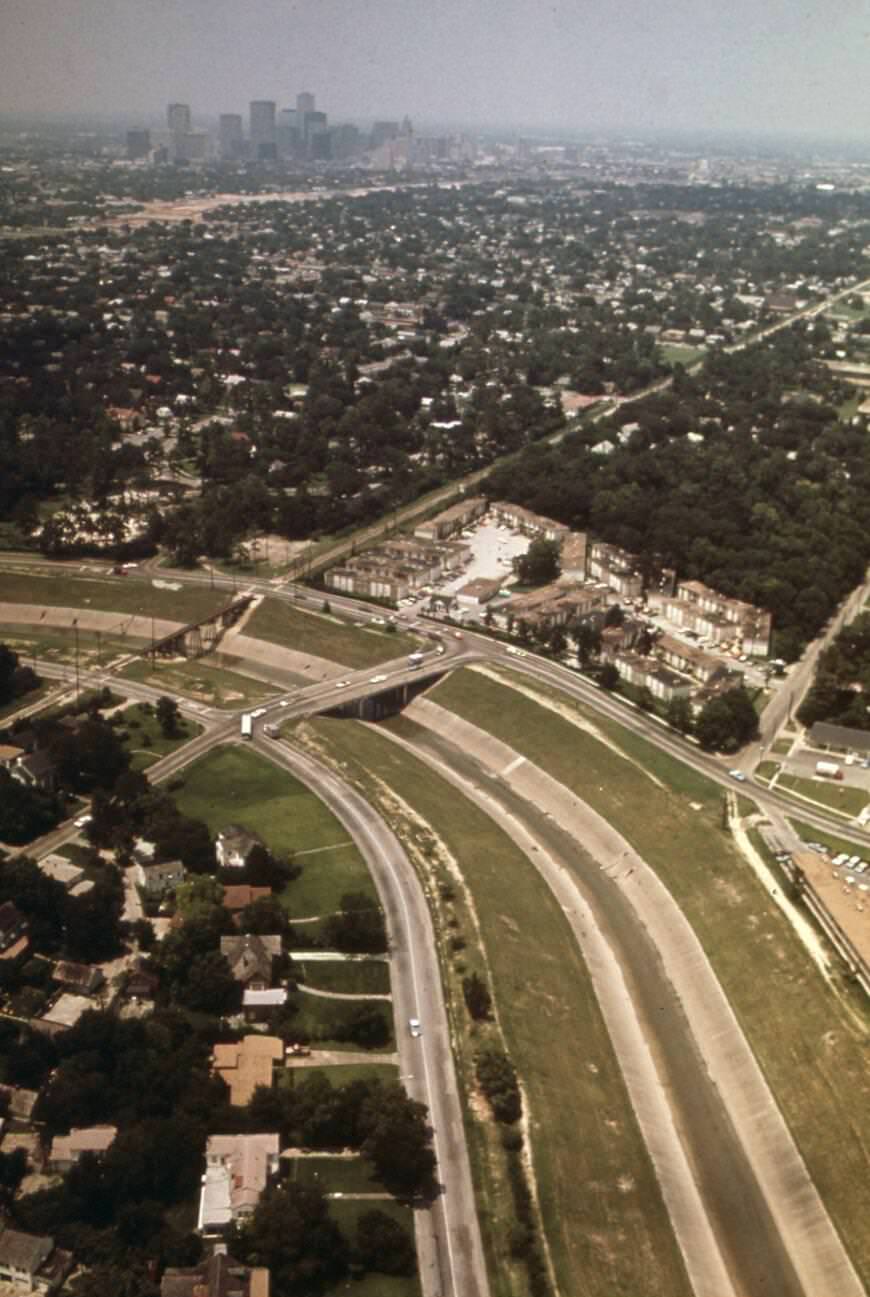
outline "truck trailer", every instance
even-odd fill
[[[815,770],[818,775],[839,780],[843,780],[843,773],[838,764],[834,762],[821,760],[816,762]]]
[[[253,716],[249,713],[242,713],[240,723],[240,733],[242,738],[250,740],[253,734]]]
[[[408,667],[413,669],[420,668],[423,664],[424,659],[422,652],[416,651],[408,655]]]

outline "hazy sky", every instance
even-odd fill
[[[870,0],[350,0],[0,0],[0,110],[159,113],[170,99],[190,103],[196,116],[246,110],[250,98],[267,98],[289,107],[300,89],[315,92],[318,106],[335,119],[409,116],[419,121],[583,127],[790,130],[869,137],[868,53],[870,49]]]

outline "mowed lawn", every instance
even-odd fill
[[[153,708],[145,711],[142,704],[137,703],[125,709],[118,717],[120,728],[128,733],[123,745],[130,754],[130,767],[134,770],[144,770],[165,755],[191,740],[202,732],[202,726],[188,718],[179,715],[176,736],[170,738],[164,737]]]
[[[205,821],[213,834],[235,822],[258,834],[272,851],[303,852],[349,841],[347,832],[323,802],[298,781],[245,746],[234,744],[216,748],[184,771],[184,786],[173,795],[181,812]],[[348,891],[362,892],[376,899],[375,890],[363,858],[352,843],[336,851],[319,851],[302,857],[303,875],[289,884],[282,895],[292,917],[331,913],[338,909],[341,896]]]
[[[246,624],[245,633],[253,638],[259,638],[304,653],[320,657],[354,669],[371,667],[411,652],[418,646],[415,638],[400,632],[390,632],[369,624],[363,627],[330,614],[307,612],[273,599],[266,599],[259,605]],[[387,615],[373,607],[372,616]]]
[[[151,581],[134,577],[88,577],[65,571],[55,576],[45,576],[38,574],[0,573],[0,601],[51,607],[85,608],[131,615],[149,616],[185,624],[206,618],[232,600],[227,591],[212,590],[207,587],[183,585],[178,591],[154,586]]]
[[[436,688],[433,698],[516,748],[584,799],[614,825],[658,872],[690,920],[753,1047],[820,1192],[866,1284],[870,1279],[870,1072],[867,1067],[870,1014],[855,1014],[854,1001],[828,987],[784,916],[773,903],[722,827],[722,789],[629,731],[577,703],[576,711],[626,754],[626,759],[549,709],[476,671],[455,674]],[[576,706],[563,695],[553,695],[564,708]],[[644,771],[651,772],[666,785],[660,788]]]
[[[305,960],[295,959],[294,964],[306,986],[319,990],[358,995],[390,995],[389,965],[385,960],[365,959],[328,962],[321,960]]]
[[[401,1277],[370,1273],[361,1279],[343,1281],[338,1285],[324,1291],[323,1297],[407,1297],[420,1297],[421,1287],[417,1276]],[[352,1241],[356,1238],[356,1224],[362,1214],[376,1208],[398,1221],[414,1240],[413,1210],[409,1207],[390,1200],[364,1200],[342,1199],[329,1201],[330,1216],[335,1219],[348,1239]]]
[[[310,723],[319,745],[324,743],[346,771],[364,782],[372,776],[394,790],[436,833],[458,863],[473,898],[504,1036],[528,1095],[535,1166],[547,1234],[562,1292],[593,1297],[680,1297],[690,1291],[657,1182],[635,1119],[584,962],[560,906],[527,858],[490,818],[408,753],[371,728],[319,718]],[[500,1154],[498,1130],[476,1105],[468,1124],[482,1228],[496,1294],[527,1292],[526,1276],[507,1261],[511,1206]],[[447,980],[457,1005],[454,1015],[468,1085],[471,1060],[476,1044],[461,998],[460,970],[452,965]],[[480,964],[473,928],[464,919],[461,930],[470,945],[460,960],[470,968]]]

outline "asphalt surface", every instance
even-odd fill
[[[414,718],[431,726],[413,748],[436,759],[442,772],[451,771],[460,787],[485,788],[491,815],[515,818],[525,827],[543,855],[543,862],[535,861],[549,883],[551,867],[568,871],[576,882],[621,971],[681,1141],[733,1291],[747,1297],[816,1297],[817,1290],[802,1283],[750,1158],[745,1131],[738,1132],[733,1124],[726,1085],[714,1079],[695,1025],[686,1017],[686,988],[667,944],[679,947],[684,920],[671,900],[671,913],[652,937],[649,913],[632,902],[633,886],[625,880],[644,863],[612,829],[613,845],[594,840],[598,817],[572,797],[548,796],[547,779],[530,779],[531,763],[523,762],[508,776],[517,753],[499,744],[495,750],[501,778],[489,761],[480,762],[481,746],[467,725],[450,737],[431,728],[435,718],[424,718],[416,707]],[[723,1278],[707,1257],[707,1268],[700,1267],[690,1248],[703,1231],[695,1219],[681,1241],[696,1291],[719,1297]],[[708,1025],[724,1033],[734,1025],[725,1017]],[[666,1181],[672,1172],[660,1166],[656,1168]],[[843,1284],[837,1293],[861,1291]],[[586,848],[596,849],[594,860]]]

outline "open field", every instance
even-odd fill
[[[754,773],[757,778],[762,779],[769,782],[779,771],[781,767],[780,763],[768,760],[760,763],[756,768]]]
[[[305,985],[318,990],[334,991],[343,994],[390,994],[389,966],[386,962],[379,960],[357,960],[337,962],[295,960],[295,967],[303,971]]]
[[[429,864],[432,889],[440,898],[442,971],[452,1004],[451,1015],[465,1090],[469,1093],[472,1054],[482,1041],[481,1028],[472,1026],[462,1002],[461,977],[472,968],[490,977],[502,1030],[529,1100],[535,1167],[549,1244],[563,1292],[608,1297],[620,1293],[676,1297],[689,1291],[667,1216],[581,956],[559,905],[526,857],[490,819],[422,764],[371,728],[319,718],[308,726],[320,751],[324,746],[369,793],[382,792],[395,828],[403,811],[383,786],[395,791],[432,830],[407,820],[403,834]],[[496,1294],[526,1294],[526,1275],[509,1264],[506,1237],[512,1215],[498,1128],[476,1102],[467,1124],[484,1238]],[[458,885],[445,853],[457,863],[469,893]],[[400,719],[390,724],[405,733],[409,723]],[[478,949],[477,921],[484,950]]]
[[[839,782],[803,778],[792,774],[781,774],[777,781],[777,788],[781,790],[792,791],[823,806],[836,810],[850,816],[855,816],[861,811],[870,799],[870,794],[859,788],[851,787]]]
[[[771,750],[774,754],[781,755],[788,755],[793,745],[792,740],[787,739],[777,739],[774,743]]]
[[[685,368],[702,359],[705,353],[705,349],[685,344],[671,343],[659,343],[658,348],[664,362],[669,365],[682,364]]]
[[[257,608],[245,626],[245,633],[253,638],[258,638],[332,661],[353,668],[369,667],[413,651],[417,646],[416,638],[400,632],[387,632],[376,627],[361,628],[336,616],[302,611],[285,603],[266,599]],[[372,616],[383,615],[373,608]]]
[[[0,574],[0,601],[45,606],[84,608],[130,615],[151,616],[184,624],[207,617],[231,600],[226,591],[183,585],[177,590],[164,589],[138,577],[96,577],[77,574],[74,570],[67,570],[56,576],[43,576],[37,573],[16,573],[5,571]]]
[[[129,734],[124,744],[131,757],[130,765],[132,770],[145,770],[160,758],[186,743],[202,732],[202,727],[192,720],[179,716],[176,736],[171,738],[164,737],[152,706],[137,703],[125,709],[118,717],[121,727]]]
[[[183,787],[174,796],[181,812],[205,821],[214,835],[232,821],[256,831],[270,849],[294,852],[347,841],[346,831],[322,802],[290,774],[280,770],[245,746],[228,745],[215,749],[185,770]],[[280,897],[292,916],[328,914],[338,909],[341,895],[350,890],[376,895],[368,870],[356,847],[350,844],[335,852],[328,851],[304,857],[302,877],[290,883]]]
[[[625,758],[563,717],[476,672],[462,672],[438,685],[433,698],[515,747],[597,809],[658,872],[693,925],[742,1024],[824,1200],[865,1282],[870,1276],[870,1236],[866,1228],[870,1204],[867,1148],[870,1144],[870,1079],[866,1068],[867,1030],[841,997],[824,982],[801,943],[721,828],[722,790],[639,737],[563,697],[558,701],[566,716],[573,713],[625,753]],[[646,772],[652,773],[667,786],[659,787]]]
[[[153,664],[146,658],[138,658],[125,666],[119,674],[123,677],[215,706],[230,709],[255,705],[268,697],[275,696],[277,690],[275,686],[215,665],[203,659],[158,661]]]

